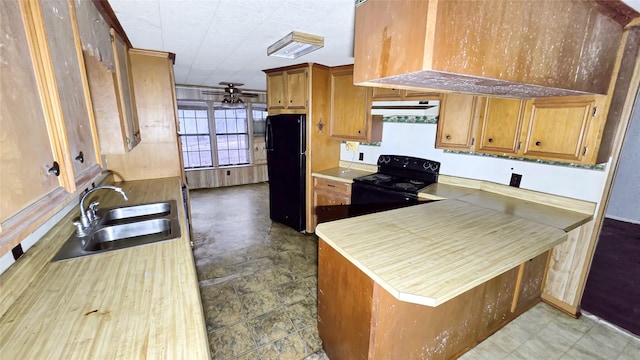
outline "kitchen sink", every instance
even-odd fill
[[[81,236],[76,233],[72,234],[52,260],[57,261],[90,255],[163,241],[179,238],[181,233],[176,200],[161,202],[103,209],[98,210],[99,219],[87,235]]]
[[[134,219],[137,220],[148,219],[157,217],[170,215],[172,209],[171,202],[155,202],[157,203],[152,203],[129,206],[107,209],[102,211],[103,215],[100,215],[101,211],[97,212],[103,220],[102,224],[107,225],[130,221]]]

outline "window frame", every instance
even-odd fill
[[[188,167],[183,163],[185,171],[209,169],[220,169],[224,168],[254,166],[254,155],[253,151],[254,141],[254,124],[253,115],[254,107],[258,110],[266,112],[267,107],[267,103],[245,103],[243,108],[246,112],[247,116],[246,121],[246,133],[234,133],[237,135],[247,135],[248,157],[248,162],[242,164],[220,165],[218,153],[217,131],[215,121],[216,120],[215,113],[216,110],[226,110],[220,101],[206,100],[195,100],[181,99],[176,101],[178,110],[203,110],[206,106],[208,118],[209,134],[202,134],[202,136],[208,135],[209,139],[212,163],[212,166]],[[181,137],[186,136],[201,135],[199,134],[181,134],[179,126],[180,119],[178,116],[178,133],[179,141],[182,141]],[[180,155],[184,157],[185,150],[181,148],[181,153]],[[227,135],[227,133],[221,133],[221,135]]]
[[[209,146],[211,154],[211,165],[199,166],[191,166],[187,167],[184,160],[185,153],[190,153],[184,149],[181,144],[181,155],[183,159],[183,166],[185,170],[194,170],[205,169],[215,167],[216,159],[213,157],[215,153],[213,152],[215,144],[212,140],[211,128],[212,129],[210,106],[207,101],[186,101],[181,104],[178,102],[178,136],[182,145],[182,138],[192,136],[209,136]],[[181,133],[180,128],[180,118],[179,114],[180,110],[206,110],[207,112],[208,133]]]

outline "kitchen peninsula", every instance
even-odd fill
[[[538,302],[545,279],[550,249],[567,239],[567,234],[561,229],[501,211],[455,199],[436,202],[317,225],[316,232],[320,238],[318,280],[318,326],[325,350],[331,359],[446,359],[462,354]],[[585,214],[580,223],[591,217]]]

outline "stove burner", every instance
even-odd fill
[[[399,183],[395,184],[395,187],[405,190],[411,189],[415,189],[415,186],[409,183]]]
[[[375,174],[373,175],[372,175],[374,179],[381,182],[385,182],[391,180],[391,176],[390,176],[383,174]]]

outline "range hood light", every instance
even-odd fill
[[[323,47],[324,45],[324,38],[320,36],[312,35],[294,31],[293,31],[267,48],[267,56],[283,57],[281,58],[293,59],[307,54]]]

